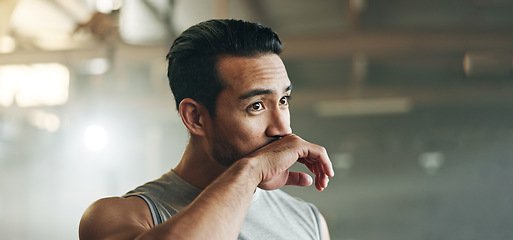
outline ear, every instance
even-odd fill
[[[182,121],[187,128],[191,134],[196,135],[204,136],[206,133],[206,127],[205,123],[209,117],[208,112],[205,107],[201,104],[190,98],[186,98],[181,101],[179,105],[179,111]]]

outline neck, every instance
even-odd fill
[[[181,160],[173,170],[176,174],[192,185],[196,187],[201,189],[205,189],[209,185],[227,169],[217,162],[209,153],[205,151],[205,148],[202,148],[200,144],[195,144],[191,137],[183,155]]]

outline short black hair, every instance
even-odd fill
[[[215,111],[216,101],[219,94],[225,87],[222,80],[219,76],[217,69],[217,64],[219,57],[225,55],[243,57],[253,57],[261,54],[272,53],[279,55],[282,51],[282,44],[276,33],[269,28],[263,26],[259,23],[254,23],[240,20],[226,19],[215,19],[202,22],[187,29],[175,39],[167,55],[168,65],[168,77],[170,86],[176,102],[177,110],[181,101],[186,98],[190,98],[203,104],[208,109],[210,116],[215,116]]]

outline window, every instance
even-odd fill
[[[70,74],[68,69],[64,65],[57,63],[40,63],[42,64],[18,65],[8,65],[0,66],[0,106],[9,106],[15,103],[20,107],[47,106],[61,105],[67,103],[69,92],[69,82]]]

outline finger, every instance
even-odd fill
[[[331,161],[329,157],[325,148],[321,146],[313,144],[312,145],[313,147],[311,151],[309,151],[309,156],[305,157],[306,161],[307,161],[313,164],[317,164],[319,163],[323,165],[323,167],[321,168],[316,169],[319,170],[316,174],[320,174],[321,172],[325,173],[329,176],[332,177],[334,176],[334,172]]]
[[[326,187],[327,188],[329,181],[329,179],[327,175],[319,175],[321,176],[316,176],[316,187],[319,191],[323,191]]]
[[[319,169],[321,165],[317,164],[313,167],[315,168],[316,176],[315,175],[316,188],[320,191],[322,191],[326,186],[324,184],[323,179],[323,175],[321,171]]]
[[[321,177],[318,175],[316,175],[315,178],[315,185],[317,190],[322,191],[324,190],[324,188],[321,184]]]
[[[326,188],[328,187],[329,179],[327,175],[323,174],[320,178],[321,178],[321,185],[324,187],[322,188]]]
[[[324,151],[324,161],[321,161],[322,165],[323,171],[326,175],[330,177],[334,177],[335,176],[335,172],[333,169],[333,164],[332,164],[330,159],[328,155],[328,152]]]
[[[303,187],[309,186],[311,185],[313,181],[310,175],[300,172],[289,172],[288,178],[286,184],[284,185],[291,185]]]
[[[325,171],[323,170],[324,166],[320,164],[318,165],[317,165],[319,169],[318,172],[319,172],[318,177],[320,187],[325,188],[328,186],[329,178]]]
[[[309,165],[311,163],[304,158],[300,158],[296,161],[305,165]]]
[[[328,155],[326,150],[323,147],[320,153],[319,161],[322,165],[322,168],[318,170],[323,170],[321,171],[327,175],[327,176],[332,177],[334,176],[334,172],[333,168],[332,163]]]
[[[306,160],[302,158],[297,160],[299,161],[297,162],[299,162],[305,165],[310,171],[311,172],[315,174],[315,168],[313,168],[313,164],[312,164]]]
[[[318,168],[319,171],[314,174],[320,174],[321,172],[326,173],[329,177],[333,177],[334,176],[334,172],[332,164],[330,159],[325,148],[321,147],[322,146],[314,145],[316,146],[314,151],[311,151],[309,156],[304,158],[306,161],[313,164],[317,164],[319,163],[323,165],[323,167],[322,168]]]
[[[328,158],[328,161],[323,164],[324,172],[325,172],[327,176],[332,177],[334,177],[335,173],[331,162]]]
[[[319,167],[320,171],[319,175],[320,174],[323,174],[327,176],[325,177],[330,177],[334,176],[334,172],[331,165],[328,165],[320,163]]]

